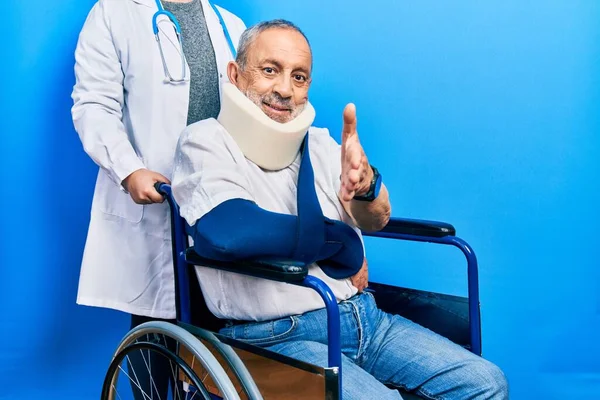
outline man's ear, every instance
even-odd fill
[[[227,66],[227,73],[229,80],[233,85],[238,86],[238,81],[240,77],[240,70],[239,66],[236,62],[232,61],[230,61]]]

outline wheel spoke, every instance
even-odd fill
[[[118,398],[121,399],[121,397],[119,393],[114,384],[113,383],[112,387],[117,395]]]
[[[159,398],[158,400],[162,400],[160,394],[152,376],[151,364],[150,349],[148,349],[148,362],[144,356],[143,350],[140,350],[142,357],[147,368],[151,386],[153,387],[157,394]],[[151,391],[152,396],[151,400],[154,398],[152,388]]]
[[[177,398],[182,399],[182,395],[180,389],[180,383],[178,377],[179,376],[178,369],[177,365],[175,363],[175,368],[174,370],[173,365],[174,363],[170,362],[170,367],[173,379],[174,393],[174,399],[172,400],[177,400]]]
[[[152,400],[150,396],[143,390],[136,376],[136,381],[133,381],[133,380],[127,372],[120,366],[119,365],[118,369],[121,370],[140,391],[144,397],[144,399],[148,398],[146,399]],[[132,368],[134,375],[135,377],[135,370]],[[129,357],[129,356],[127,356],[128,361],[130,364]]]

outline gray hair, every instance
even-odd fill
[[[308,44],[312,55],[312,51],[309,40],[301,29],[291,22],[283,19],[274,19],[276,20],[264,21],[256,24],[245,30],[242,34],[239,41],[236,62],[243,71],[247,65],[248,52],[252,44],[261,33],[267,30],[276,28],[283,29],[289,29],[298,32],[304,37]]]

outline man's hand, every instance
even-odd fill
[[[160,182],[170,184],[170,180],[158,173],[145,169],[139,169],[131,174],[123,180],[122,185],[130,194],[135,203],[140,204],[162,203],[164,199],[162,195],[155,190],[154,185],[156,182]]]
[[[360,270],[355,275],[350,278],[351,282],[358,290],[358,292],[362,292],[366,288],[368,287],[368,263],[366,258],[364,258],[363,264]]]
[[[347,202],[352,200],[355,195],[362,195],[368,192],[373,176],[373,172],[358,138],[357,127],[356,109],[354,104],[348,104],[344,110],[343,117],[343,126],[341,152],[341,184],[339,196],[342,201]]]

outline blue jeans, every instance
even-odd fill
[[[378,309],[372,294],[365,292],[339,303],[343,370],[342,391],[344,400],[357,399],[401,399],[400,395],[393,387],[415,392],[425,398],[439,400],[471,399],[475,400],[492,399],[508,399],[508,385],[503,373],[497,366],[439,335],[400,316],[385,313]],[[228,326],[220,331],[223,335],[247,342],[322,367],[327,367],[327,317],[325,308],[300,315],[271,321]]]

